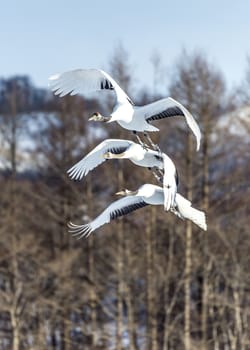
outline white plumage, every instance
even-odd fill
[[[141,145],[131,141],[116,139],[107,139],[98,145],[82,159],[71,168],[68,171],[69,176],[73,179],[80,180],[90,171],[108,159],[128,159],[135,164],[144,167],[152,168],[152,169],[156,168],[164,171],[163,178],[164,200],[164,207],[166,211],[170,209],[170,207],[174,205],[175,197],[177,190],[178,180],[176,168],[172,160],[164,153],[157,151],[142,147]]]
[[[114,139],[107,139],[102,142],[98,145],[84,157],[67,171],[70,177],[75,180],[81,180],[85,176],[92,170],[104,162],[109,158],[105,158],[105,154],[109,152],[121,153],[127,150],[134,142],[128,140]]]
[[[175,202],[175,206],[171,211],[179,217],[190,220],[202,229],[206,231],[207,229],[206,219],[205,214],[204,212],[199,210],[192,207],[192,203],[181,195],[182,194],[176,193]]]
[[[187,124],[193,132],[196,138],[197,144],[197,150],[199,149],[201,136],[199,127],[195,120],[188,110],[181,104],[170,97],[142,106],[134,106],[133,102],[115,81],[115,80],[102,70],[96,69],[79,69],[59,74],[54,75],[49,78],[50,82],[49,84],[52,90],[61,97],[67,94],[73,95],[78,94],[82,94],[93,91],[104,90],[111,90],[115,92],[117,101],[112,113],[107,117],[102,116],[100,113],[95,113],[89,120],[111,122],[116,121],[119,125],[126,129],[136,132],[149,132],[158,131],[160,130],[151,124],[152,121],[169,117],[180,116],[185,117]]]
[[[88,224],[82,225],[76,225],[69,222],[69,231],[80,238],[89,236],[94,231],[105,224],[110,222],[112,220],[148,205],[164,205],[164,193],[162,188],[158,186],[149,184],[144,184],[136,191],[123,190],[123,191],[116,193],[126,196],[112,203],[98,216]],[[170,210],[176,215],[181,218],[190,220],[204,230],[207,230],[206,220],[204,212],[197,210],[191,206],[191,202],[187,200],[179,194],[177,193],[175,197],[175,203],[174,208]]]

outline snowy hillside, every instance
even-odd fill
[[[228,132],[229,134],[238,136],[242,136],[244,141],[245,137],[246,137],[246,141],[250,141],[249,139],[250,127],[250,106],[245,106],[247,107],[240,108],[228,114],[222,116],[219,120],[218,125],[217,123],[218,131],[219,131],[223,130]]]

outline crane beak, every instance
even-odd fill
[[[114,194],[118,196],[122,196],[126,195],[126,191],[124,190],[118,192],[117,192]]]
[[[100,119],[100,117],[98,113],[94,113],[88,120],[91,121],[99,121]]]
[[[111,116],[109,117],[102,116],[101,114],[97,112],[98,113],[95,113],[87,120],[92,121],[96,121],[109,122],[111,118]]]
[[[127,196],[135,195],[139,192],[137,191],[132,191],[125,189],[118,192],[114,194],[116,195]]]

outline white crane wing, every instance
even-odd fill
[[[199,150],[200,146],[201,133],[198,125],[194,118],[191,114],[182,104],[170,97],[168,97],[144,106],[140,107],[141,112],[144,116],[145,120],[150,123],[152,121],[170,117],[180,116],[185,117],[187,123],[190,128],[194,134],[196,138],[197,144],[197,151]]]
[[[78,69],[69,71],[59,74],[52,75],[49,79],[49,86],[54,93],[62,97],[68,94],[72,95],[79,94],[84,94],[90,92],[104,90],[111,90],[116,93],[117,101],[122,103],[122,102],[126,101],[132,102],[125,92],[123,91],[113,78],[112,78],[105,72],[101,70],[97,69]]]
[[[176,195],[176,199],[175,199],[177,207],[177,211],[181,216],[182,217],[190,220],[202,229],[206,231],[207,230],[206,217],[204,212],[196,209],[191,206],[191,202],[186,199],[178,193]]]
[[[89,173],[88,172],[95,168],[99,165],[108,160],[103,157],[106,152],[111,152],[117,154],[124,152],[133,142],[128,140],[112,139],[107,139],[102,142],[77,163],[73,166],[67,171],[69,177],[75,180],[80,180]]]
[[[93,221],[88,224],[82,225],[76,225],[69,222],[69,231],[80,238],[84,237],[88,237],[93,231],[105,224],[110,222],[112,220],[125,215],[133,211],[141,208],[148,205],[145,201],[143,197],[139,196],[127,196],[116,201],[112,203],[98,216]]]

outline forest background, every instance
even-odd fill
[[[144,183],[156,183],[150,171],[136,167],[128,161],[109,161],[95,170],[80,182],[71,181],[66,174],[67,169],[105,138],[131,138],[131,134],[115,125],[93,124],[86,120],[93,111],[109,111],[113,102],[112,97],[89,99],[80,96],[57,98],[48,90],[35,87],[28,76],[16,76],[1,80],[0,116],[1,120],[1,193],[0,244],[1,253],[0,272],[0,349],[165,349],[249,349],[249,281],[250,246],[249,233],[249,121],[250,67],[249,60],[244,82],[234,90],[228,91],[222,73],[201,52],[189,53],[183,51],[172,70],[172,80],[168,87],[169,95],[183,103],[196,117],[202,131],[202,146],[198,153],[195,149],[195,139],[181,118],[159,121],[160,133],[154,135],[154,139],[175,161],[180,177],[179,192],[191,200],[194,206],[205,211],[207,215],[208,231],[204,232],[189,222],[185,222],[160,208],[152,207],[142,209],[101,228],[87,239],[79,241],[72,237],[67,230],[68,221],[87,222],[96,216],[115,198],[114,193],[124,187],[134,189]],[[109,63],[109,72],[131,96],[133,69],[129,63],[129,55],[121,45],[115,49]],[[152,64],[154,80],[151,91],[143,88],[132,96],[137,104],[144,104],[163,97],[155,93],[162,65],[161,57],[156,54]]]

